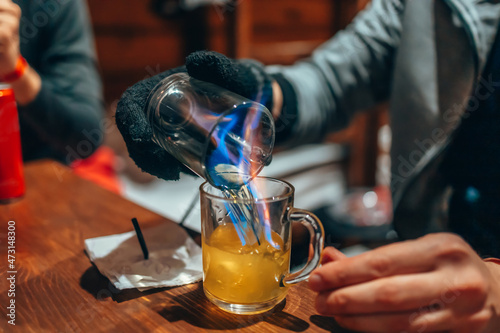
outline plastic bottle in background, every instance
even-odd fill
[[[14,92],[10,86],[6,84],[0,83],[0,201],[4,201],[20,197],[25,194],[25,186],[23,170],[23,164],[18,115]]]

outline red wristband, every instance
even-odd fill
[[[9,83],[13,82],[17,80],[22,77],[28,65],[27,62],[24,57],[20,55],[17,61],[15,68],[13,72],[9,73],[4,76],[0,78],[0,82]]]
[[[496,264],[500,265],[500,259],[496,258],[486,258],[482,260],[485,262],[492,262]]]

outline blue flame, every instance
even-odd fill
[[[251,181],[255,172],[251,157],[253,147],[259,145],[258,129],[263,109],[257,104],[251,103],[247,104],[243,103],[236,108],[222,120],[212,134],[213,142],[212,149],[207,153],[206,166],[209,170],[214,185],[226,191],[237,190],[242,186],[247,186],[253,197],[257,197],[258,190]],[[226,208],[243,246],[247,244],[250,237],[247,233],[253,233],[259,245],[259,224],[264,224],[264,236],[272,246],[276,247],[272,239],[271,224],[264,211],[268,207],[259,207],[255,204],[242,205],[236,202],[234,204],[226,203]],[[235,167],[233,171],[238,173],[239,179],[231,181],[219,174],[217,167],[223,165]],[[257,221],[258,225],[254,224],[253,220]]]
[[[221,165],[232,166],[236,167],[235,171],[239,173],[241,180],[243,180],[242,176],[247,173],[249,163],[245,156],[244,148],[237,139],[243,137],[243,132],[246,127],[246,120],[247,112],[244,110],[236,110],[224,117],[212,134],[214,149],[207,153],[206,166],[209,170],[213,183],[224,191],[234,189],[241,186],[241,182],[232,183],[217,172],[216,168]],[[242,245],[247,245],[247,239],[246,230],[248,230],[248,222],[252,222],[251,220],[237,204],[226,203],[226,207]]]
[[[272,230],[269,209],[264,201],[260,206],[254,205],[258,213],[259,220],[264,227],[264,235],[269,244],[278,250],[280,248],[279,244],[275,243],[272,238]],[[251,192],[254,197],[258,197],[259,193],[259,190],[252,181],[249,186]],[[265,215],[267,211],[267,216]]]

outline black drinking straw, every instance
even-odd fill
[[[138,222],[136,218],[135,217],[131,219],[134,226],[135,231],[139,242],[144,256],[144,259],[147,260],[149,256],[149,253],[144,239],[140,228]]]

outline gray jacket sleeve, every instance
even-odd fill
[[[20,31],[21,50],[26,49],[25,57],[42,78],[41,90],[33,102],[19,109],[20,117],[31,126],[29,130],[34,132],[32,138],[37,137],[55,149],[64,153],[71,149],[78,152],[81,158],[87,157],[91,152],[88,147],[96,148],[102,139],[101,123],[104,107],[101,82],[97,69],[93,38],[85,1],[77,0],[53,1],[53,6],[44,8],[35,4],[23,9],[23,18]],[[50,18],[44,26],[37,22],[43,17]],[[85,152],[81,149],[81,142],[85,142]],[[30,29],[35,32],[31,35],[24,33]]]
[[[319,141],[330,131],[340,129],[347,125],[356,111],[364,109],[388,98],[391,82],[393,64],[402,29],[401,24],[405,0],[373,0],[370,6],[360,13],[350,25],[321,46],[307,59],[290,66],[269,66],[268,71],[272,73],[279,72],[291,83],[296,94],[298,108],[297,112],[298,118],[293,124],[293,128],[287,143],[292,145],[302,143]]]

